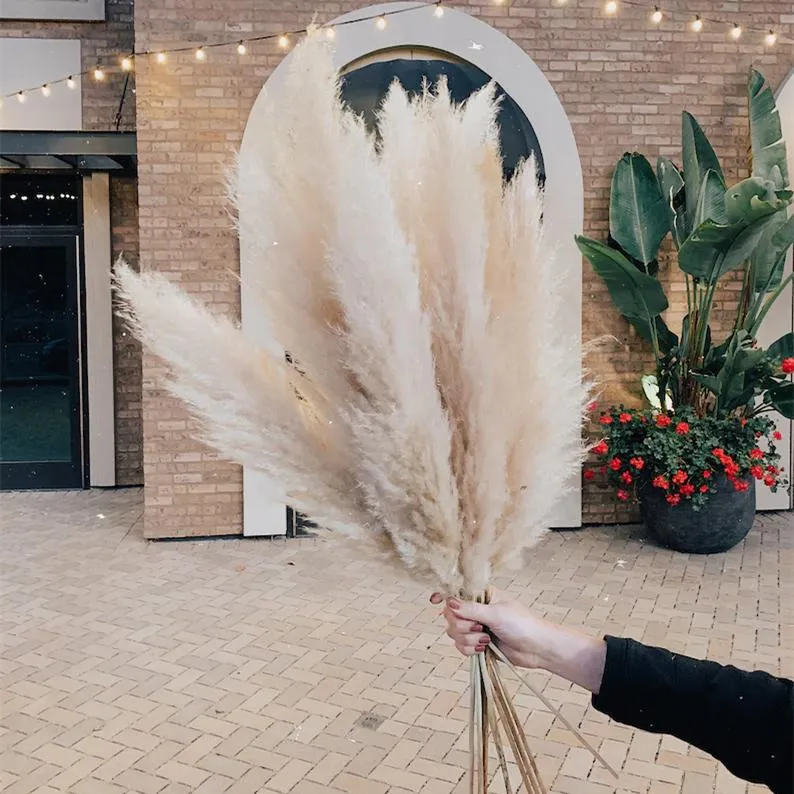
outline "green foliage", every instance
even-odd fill
[[[757,347],[756,336],[767,312],[793,277],[783,278],[785,258],[794,243],[794,219],[787,216],[794,192],[789,188],[785,148],[773,95],[760,74],[752,70],[747,87],[753,158],[752,176],[727,187],[717,155],[694,116],[682,114],[682,169],[666,157],[659,157],[655,172],[643,154],[627,153],[619,161],[614,172],[610,202],[610,239],[605,243],[577,236],[577,245],[606,285],[616,307],[653,349],[656,360],[655,382],[661,394],[669,394],[675,409],[689,407],[699,418],[745,416],[776,409],[789,418],[794,411],[788,374],[779,367],[780,349],[773,347],[766,351]],[[669,303],[656,277],[659,250],[669,232],[686,285],[687,311],[679,336],[669,329],[662,316]],[[724,341],[711,343],[710,316],[723,276],[737,269],[742,271],[742,288],[734,326]]]

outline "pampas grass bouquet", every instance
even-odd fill
[[[526,162],[508,184],[503,182],[494,87],[485,87],[461,105],[454,104],[443,81],[412,98],[395,82],[380,109],[377,138],[343,103],[330,43],[312,34],[293,53],[287,80],[268,94],[268,129],[256,143],[256,163],[239,172],[232,189],[247,253],[256,263],[256,297],[268,330],[264,341],[252,342],[232,319],[215,315],[175,284],[150,271],[138,275],[120,263],[117,278],[122,311],[141,340],[168,364],[170,390],[184,400],[201,423],[203,440],[226,457],[264,473],[272,499],[293,506],[330,533],[351,535],[432,588],[468,599],[488,600],[492,577],[534,545],[546,530],[563,485],[578,472],[583,453],[581,426],[590,388],[581,380],[579,343],[561,321],[560,268],[553,243],[544,236],[542,195],[533,161]],[[497,646],[471,660],[471,792],[485,793],[494,775],[501,773],[510,792],[507,755],[513,755],[525,791],[546,791],[501,675],[511,668]],[[489,745],[492,741],[497,761],[489,772]]]

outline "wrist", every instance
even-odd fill
[[[598,694],[604,674],[606,659],[606,644],[603,639],[590,637],[559,627],[552,627],[546,651],[542,658],[542,668],[553,674],[562,677],[594,694]]]

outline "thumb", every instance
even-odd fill
[[[449,609],[456,617],[480,623],[485,626],[489,625],[495,615],[495,605],[491,604],[485,604],[474,602],[460,602],[455,599],[451,599],[448,603]]]

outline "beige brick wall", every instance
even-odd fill
[[[586,233],[600,237],[606,234],[608,191],[613,165],[625,150],[642,149],[653,161],[660,152],[679,158],[680,110],[693,110],[714,141],[730,180],[745,174],[747,145],[744,88],[748,66],[755,63],[776,86],[792,65],[791,46],[765,52],[757,39],[734,45],[713,25],[697,38],[679,25],[650,30],[646,11],[624,6],[617,21],[603,18],[601,0],[580,0],[563,8],[548,0],[507,7],[470,3],[469,11],[513,38],[534,60],[555,87],[572,121],[584,172]],[[139,187],[142,267],[161,270],[221,311],[238,314],[238,289],[231,272],[238,268],[237,242],[224,206],[224,175],[239,144],[252,103],[281,55],[273,41],[254,45],[243,64],[233,49],[211,51],[205,64],[196,63],[188,53],[164,66],[141,63],[138,68]],[[218,462],[190,437],[193,428],[181,406],[160,390],[157,362],[144,355],[144,454],[147,489],[146,533],[150,536],[207,535],[241,532],[241,477],[238,467]],[[305,27],[317,11],[321,21],[358,6],[347,2],[246,3],[229,0],[198,4],[185,0],[138,0],[135,9],[138,48],[149,49],[259,35]],[[637,372],[647,369],[650,360],[612,308],[606,290],[585,267],[584,286],[584,338],[613,334],[619,339],[616,347],[592,356],[590,364],[602,381],[605,401],[637,399]],[[793,34],[791,0],[757,0],[741,3],[718,0],[681,0],[675,8],[693,15],[732,17],[740,8],[742,23],[765,29],[773,26],[790,38]],[[594,485],[585,490],[585,520],[614,522],[619,516],[612,501]]]

